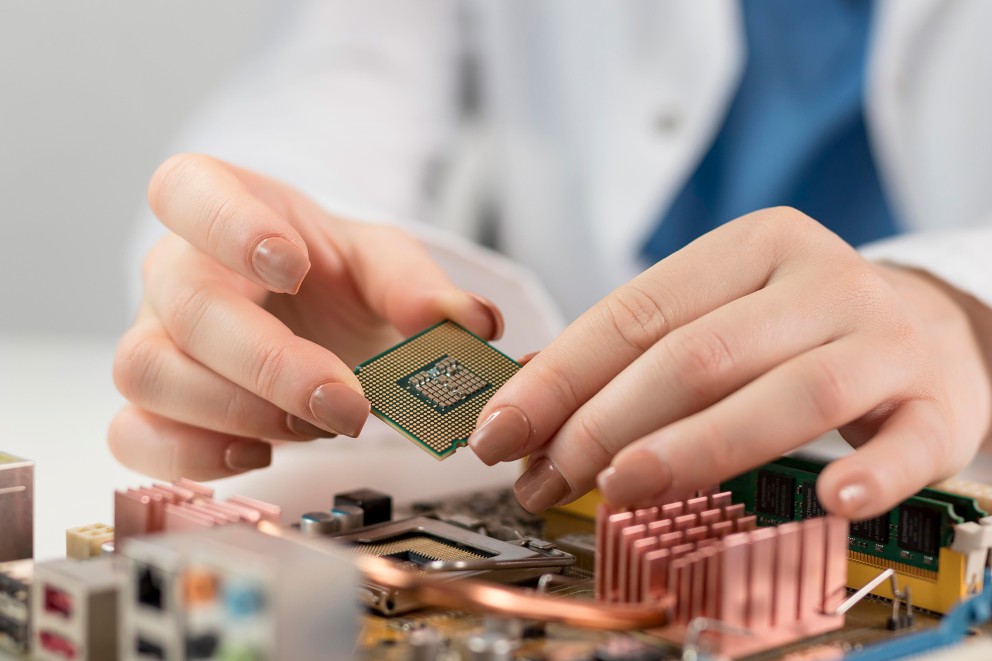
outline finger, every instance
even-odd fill
[[[664,335],[726,304],[763,288],[780,262],[779,233],[763,221],[742,219],[711,232],[608,295],[569,327],[495,394],[480,414],[480,427],[469,439],[470,446],[489,464],[527,453],[543,445],[578,408]]]
[[[224,282],[202,275],[210,272],[199,263],[209,258],[197,253],[188,253],[183,257],[167,261],[171,269],[153,274],[147,289],[149,302],[171,338],[183,352],[228,380],[282,409],[330,432],[354,437],[359,434],[369,414],[370,405],[351,369],[324,347],[295,335],[279,320],[232,289]]]
[[[239,436],[300,441],[332,435],[322,429],[284,411],[222,377],[178,350],[157,319],[146,319],[135,326],[122,338],[115,357],[113,373],[118,390],[134,404],[152,413],[200,428]]]
[[[289,220],[258,199],[237,175],[235,170],[212,158],[195,154],[180,154],[169,159],[158,168],[151,180],[148,193],[149,203],[159,219],[174,232],[231,270],[275,292],[296,293],[310,267],[306,243]]]
[[[702,412],[679,421],[645,437],[618,453],[611,465],[600,477],[599,484],[609,501],[624,504],[688,493],[762,464],[866,413],[886,401],[898,397],[911,374],[907,361],[895,351],[886,356],[885,348],[854,335],[806,353],[780,366]],[[574,462],[574,458],[558,448],[548,450],[554,463],[562,459]],[[563,475],[580,474],[573,462],[559,466]],[[574,495],[587,484],[576,481]]]
[[[815,310],[820,304],[795,300],[794,285],[778,286],[773,285],[732,302],[668,334],[639,357],[575,412],[548,443],[562,443],[563,451],[578,454],[592,477],[607,465],[615,453],[630,443],[656,429],[701,410],[787,360],[834,339],[842,332],[833,321]],[[507,458],[515,461],[537,448],[526,447]]]
[[[112,421],[108,437],[109,448],[116,459],[127,467],[153,477],[172,481],[184,477],[194,480],[206,480],[229,476],[268,466],[271,462],[271,446],[265,442],[204,430],[158,416],[129,405],[119,412]]]
[[[347,233],[346,245],[354,282],[370,308],[405,335],[411,335],[445,319],[453,320],[484,339],[495,340],[502,336],[504,325],[503,317],[497,306],[489,299],[456,287],[416,237],[393,227],[373,224],[351,224]]]
[[[805,314],[801,307],[783,305],[783,298],[792,298],[790,293],[770,287],[728,304],[670,333],[641,356],[578,410],[546,445],[571,488],[581,493],[590,488],[597,474],[608,465],[618,451],[649,433],[704,409],[782,363],[830,340],[835,328],[821,315]]]
[[[880,427],[876,435],[853,454],[833,462],[824,469],[817,482],[817,496],[827,511],[852,519],[862,519],[880,515],[929,484],[952,474],[967,462],[952,456],[951,438],[938,405],[931,400],[911,400],[899,406]]]
[[[526,354],[517,360],[520,366],[523,366],[530,362],[539,352],[535,350],[534,352],[530,352]]]

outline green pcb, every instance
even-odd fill
[[[967,521],[976,521],[986,515],[972,499],[927,488],[881,516],[851,524],[849,550],[937,572],[939,549],[953,542],[953,525]],[[798,457],[785,457],[722,483],[721,490],[732,492],[734,503],[743,503],[747,512],[756,516],[759,525],[768,526],[825,515],[825,511],[816,497],[815,482],[825,463]]]

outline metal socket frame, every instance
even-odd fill
[[[548,573],[560,573],[567,566],[574,564],[574,556],[547,543],[524,539],[520,545],[506,542],[427,517],[414,517],[406,519],[387,522],[325,539],[337,544],[344,544],[352,547],[379,544],[401,537],[418,534],[434,538],[444,543],[486,556],[486,563],[494,568],[439,572],[435,580],[455,580],[472,577],[503,583],[516,583],[532,579]],[[370,583],[361,586],[360,597],[366,606],[384,615],[396,615],[420,608],[423,604],[406,591],[387,588]],[[548,559],[561,559],[560,566],[549,566]],[[426,566],[422,570],[430,572],[430,567]]]

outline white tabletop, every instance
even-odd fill
[[[150,483],[150,479],[121,467],[109,453],[105,440],[109,420],[124,401],[113,386],[111,375],[114,340],[0,335],[0,450],[35,461],[35,556],[40,559],[64,556],[65,529],[94,522],[113,523],[113,489]],[[520,470],[515,464],[487,468],[466,448],[443,462],[433,459],[393,430],[373,418],[359,439],[329,439],[277,448],[271,468],[212,483],[220,496],[241,493],[283,505],[287,521],[306,511],[328,508],[334,493],[366,486],[390,493],[399,502],[509,484]]]
[[[113,523],[112,495],[115,488],[145,484],[151,480],[118,465],[106,447],[105,434],[109,421],[123,401],[112,385],[111,364],[115,342],[109,339],[0,335],[0,450],[35,461],[35,557],[45,559],[64,555],[64,533],[67,528],[97,522]],[[277,447],[272,468],[212,483],[220,496],[241,493],[283,505],[287,522],[305,511],[329,507],[333,493],[366,486],[390,493],[400,502],[510,484],[520,469],[515,464],[487,468],[466,448],[444,462],[437,461],[374,418],[359,439],[330,439]],[[963,475],[983,481],[992,481],[992,455],[982,455]],[[813,445],[825,456],[837,456],[850,450],[835,434]]]

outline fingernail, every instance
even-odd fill
[[[323,429],[297,416],[291,414],[287,414],[286,425],[290,431],[304,437],[313,438],[330,438],[336,436],[336,434]]]
[[[535,351],[536,352],[531,352],[526,354],[517,361],[521,366],[523,366],[530,362],[533,358],[537,356],[539,352]]]
[[[839,514],[849,517],[856,515],[868,502],[869,498],[868,490],[865,485],[858,483],[851,483],[841,488],[838,492],[838,497],[842,510]]]
[[[670,468],[655,453],[645,450],[635,450],[619,454],[614,460],[613,465],[601,472],[597,479],[597,483],[605,498],[613,505],[627,505],[639,502],[659,495],[671,486]]]
[[[490,300],[478,294],[469,292],[469,295],[485,308],[491,317],[493,330],[489,339],[493,341],[500,339],[504,332],[504,319],[498,307]]]
[[[531,512],[540,512],[556,504],[566,497],[570,491],[570,487],[548,458],[544,457],[529,467],[526,471],[517,481],[514,488],[518,500],[524,508]]]
[[[494,412],[469,436],[468,443],[477,456],[485,463],[491,466],[503,460],[524,446],[529,437],[531,428],[526,415],[519,409],[513,406],[506,406]]]
[[[263,468],[271,464],[272,448],[270,444],[260,441],[240,441],[229,445],[224,454],[225,463],[229,469],[236,471],[245,471]]]
[[[256,247],[252,255],[251,262],[253,270],[268,286],[276,291],[295,294],[299,289],[305,276],[310,268],[310,262],[301,250],[283,237],[273,236],[262,240]]]
[[[330,432],[356,438],[361,431],[370,412],[370,403],[365,397],[343,384],[339,383],[328,383],[318,386],[312,393],[309,402],[309,408],[315,419]]]

